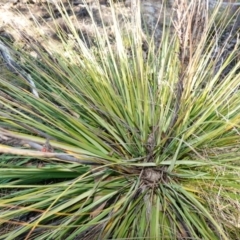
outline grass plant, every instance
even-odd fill
[[[178,0],[175,5],[172,28],[164,27],[159,46],[154,43],[154,37],[146,35],[147,51],[142,48],[143,43],[139,8],[134,8],[132,21],[126,21],[123,31],[116,17],[113,3],[111,3],[114,38],[110,37],[104,24],[102,32],[94,23],[95,47],[89,48],[72,23],[72,18],[61,3],[56,5],[69,29],[74,40],[73,46],[69,47],[68,36],[57,22],[55,26],[66,54],[55,53],[53,49],[44,49],[37,41],[31,40],[27,42],[30,48],[38,54],[38,58],[33,58],[26,52],[18,50],[23,65],[34,81],[39,97],[32,94],[23,76],[15,76],[19,85],[4,76],[0,76],[0,101],[1,105],[0,120],[0,159],[0,239],[9,240],[16,239],[37,240],[64,239],[68,240],[81,239],[238,239],[240,232],[240,198],[239,175],[240,167],[239,128],[240,124],[239,61],[235,61],[239,51],[239,45],[222,61],[220,67],[221,55],[215,54],[217,36],[221,35],[226,26],[219,24],[217,33],[211,30],[216,26],[217,9],[209,16],[203,1],[192,1]],[[47,141],[53,147],[54,151],[43,151],[42,146]],[[225,70],[230,64],[231,68],[226,74]],[[93,18],[90,7],[89,15]]]

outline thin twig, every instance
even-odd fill
[[[34,150],[15,148],[17,147],[12,147],[0,144],[0,153],[6,154],[10,154],[23,156],[27,156],[45,158],[53,158],[64,161],[65,162],[78,163],[88,165],[101,165],[101,164],[96,162],[90,161],[81,160],[70,155],[65,153],[55,153],[43,152]],[[36,146],[35,143],[31,143],[31,146]],[[31,142],[27,142],[28,144]]]
[[[27,73],[12,57],[7,46],[0,40],[0,57],[2,57],[3,61],[3,62],[8,69],[15,74],[18,75],[18,74],[24,78],[30,85],[31,90],[34,95],[38,98],[39,98],[39,95],[37,91],[36,86],[30,74]]]
[[[1,139],[4,143],[10,142],[14,142],[16,144],[14,145],[23,146],[29,146],[32,148],[37,150],[26,149],[22,149],[18,148],[15,146],[8,146],[3,144],[0,144],[0,153],[9,154],[19,155],[24,156],[40,157],[45,158],[53,158],[67,162],[72,162],[89,165],[102,165],[97,161],[92,160],[90,161],[82,160],[75,157],[69,154],[65,153],[47,152],[43,152],[41,151],[43,147],[42,145],[30,140],[22,136],[18,136],[2,128],[0,128],[0,143],[1,143]],[[84,156],[84,158],[89,158],[90,160],[90,157]]]
[[[52,137],[49,135],[35,128],[29,126],[23,123],[21,123],[18,121],[16,121],[16,123],[28,130],[32,132],[31,133],[37,134],[37,135],[42,137],[46,139],[53,140],[57,140],[53,137]],[[2,133],[7,136],[14,138],[22,139],[26,139],[23,136],[21,137],[17,135],[13,132],[1,127],[0,128],[0,133]]]
[[[179,55],[178,55],[180,66],[180,70],[177,83],[176,89],[176,93],[175,104],[172,117],[166,134],[169,134],[178,120],[180,108],[180,102],[181,102],[184,89],[184,80],[188,70],[188,66],[191,64],[193,56],[197,46],[200,42],[201,36],[206,26],[207,18],[206,13],[207,5],[199,0],[193,1],[181,0],[175,0],[175,17],[173,23],[174,27],[178,37],[179,43]],[[172,140],[169,139],[164,146],[168,145]]]

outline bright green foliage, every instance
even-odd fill
[[[212,58],[215,40],[208,39],[209,30],[204,32],[189,62],[185,67],[179,58],[181,45],[176,35],[170,33],[169,29],[164,29],[160,47],[155,47],[152,40],[148,39],[148,54],[143,53],[139,27],[129,34],[130,49],[124,45],[120,29],[116,20],[114,28],[116,46],[111,43],[107,34],[101,35],[96,26],[96,46],[94,50],[86,47],[72,26],[69,17],[62,12],[76,41],[74,50],[68,49],[68,57],[52,53],[51,57],[37,44],[31,43],[41,56],[37,59],[30,58],[27,53],[20,52],[27,70],[35,81],[40,98],[36,97],[24,88],[24,79],[20,78],[21,87],[0,76],[0,86],[9,98],[0,95],[0,101],[3,106],[0,113],[0,127],[5,129],[16,138],[43,144],[45,140],[40,131],[50,136],[50,143],[54,148],[56,153],[65,153],[74,157],[80,161],[89,161],[87,165],[42,155],[37,158],[33,151],[22,150],[24,158],[12,157],[20,148],[0,145],[1,153],[7,148],[12,155],[1,155],[0,170],[0,239],[42,239],[185,239],[237,239],[240,234],[239,225],[240,198],[239,175],[240,166],[239,133],[240,116],[239,71],[240,63],[236,62],[228,74],[223,74],[224,68],[232,62],[239,51],[237,46],[214,73],[214,65],[220,57]],[[66,39],[60,27],[56,26],[63,37],[61,42],[65,48]]]

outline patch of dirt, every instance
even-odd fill
[[[2,3],[0,6],[1,23],[0,21],[0,34],[3,36],[10,37],[10,33],[13,41],[21,41],[21,33],[24,32],[40,42],[45,41],[44,36],[48,37],[54,41],[58,40],[55,28],[55,24],[59,24],[69,35],[70,31],[66,25],[57,7],[47,1],[42,3],[35,1],[29,1],[29,3],[24,3],[27,1],[15,1],[15,3]],[[96,1],[87,0],[87,6],[80,0],[70,1],[71,5],[69,5],[67,0],[64,0],[64,5],[77,31],[81,30],[86,36],[91,36],[93,32],[93,26],[91,18],[87,10],[88,6],[92,11],[94,20],[97,24],[100,29],[103,24],[110,27],[112,21],[110,8],[105,0],[101,0],[100,2]],[[129,14],[129,8],[125,7],[123,3],[118,3],[117,9],[121,9],[121,11],[117,11],[118,17],[120,18]],[[36,23],[41,24],[41,32],[37,32],[35,25]],[[48,6],[54,7],[51,13],[48,10]],[[54,22],[52,17],[53,15],[55,20]],[[13,28],[18,31],[13,31]],[[101,10],[101,15],[99,10],[99,9]]]

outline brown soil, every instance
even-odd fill
[[[0,34],[11,39],[11,40],[20,42],[21,34],[25,33],[29,35],[40,42],[45,41],[45,37],[49,37],[54,42],[58,40],[54,24],[57,23],[69,34],[71,33],[63,20],[61,15],[57,9],[53,4],[50,4],[54,9],[52,13],[49,13],[48,8],[48,3],[45,1],[28,1],[18,1],[6,1],[0,4]],[[110,8],[105,0],[100,0],[100,4],[97,0],[87,0],[87,6],[81,0],[77,0],[69,1],[71,4],[69,7],[68,1],[64,0],[64,4],[70,17],[73,22],[76,29],[81,31],[85,36],[92,36],[93,31],[93,27],[91,19],[87,9],[88,6],[92,10],[94,19],[100,29],[103,24],[111,29],[111,15]],[[130,9],[120,2],[115,4],[119,20],[124,16],[129,16]],[[41,32],[36,29],[36,22],[41,23]],[[53,14],[56,22],[53,21],[51,14]],[[101,17],[99,9],[101,9],[102,19]],[[73,15],[73,11],[76,18]],[[91,38],[87,39],[90,41]]]

